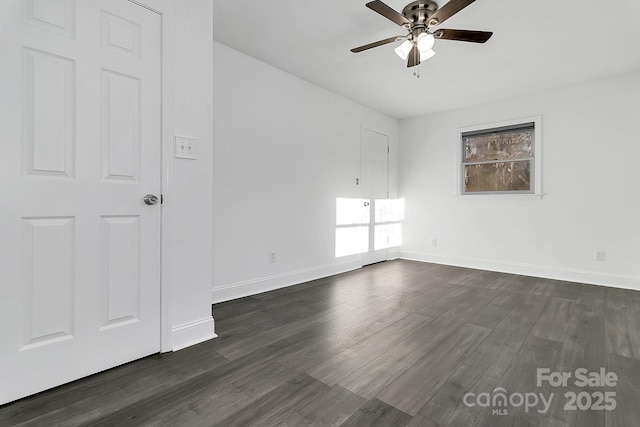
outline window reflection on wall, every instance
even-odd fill
[[[373,238],[372,250],[377,250],[399,246],[402,241],[402,233],[401,222],[404,218],[404,199],[377,199],[373,201],[373,207],[370,199],[346,198],[336,198],[336,207],[335,257],[341,257],[368,252],[370,248],[370,234]],[[371,225],[373,225],[373,229],[371,234]]]
[[[370,200],[366,199],[342,198],[336,198],[336,225],[340,226],[360,224],[368,224],[370,220]]]
[[[368,237],[369,231],[368,226],[354,226],[352,227],[344,227],[336,229],[336,251],[335,256],[340,257],[367,252],[368,250]]]
[[[369,241],[370,201],[367,199],[343,198],[336,198],[336,223],[335,246],[335,256],[340,257],[362,253],[368,251]]]
[[[400,199],[375,199],[375,207],[374,251],[399,246],[402,242],[402,227],[401,222],[404,218],[404,198]]]

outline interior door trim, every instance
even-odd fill
[[[386,160],[387,166],[386,189],[387,197],[388,199],[390,194],[389,187],[390,154],[391,144],[391,137],[389,132],[378,130],[366,124],[361,123],[360,142],[360,165],[359,176],[362,178],[363,171],[362,166],[363,162],[363,158],[362,154],[364,150],[365,142],[365,133],[366,131],[383,136],[387,138],[387,155]],[[370,262],[364,258],[371,252],[369,250],[366,255],[361,253],[360,256],[360,263],[361,267],[367,265],[388,260],[389,260],[389,253],[388,248],[386,248],[387,254],[384,260],[371,262]],[[367,198],[362,193],[362,188],[360,188],[360,198]],[[369,227],[375,228],[375,223],[371,223]],[[372,246],[373,251],[375,252],[374,246]],[[375,245],[371,241],[370,244]]]
[[[172,217],[172,187],[173,167],[172,158],[173,112],[173,21],[173,7],[165,0],[128,0],[130,2],[160,15],[161,19],[161,108],[161,145],[162,149],[161,160],[161,194],[163,202],[161,208],[161,244],[160,275],[161,279],[160,288],[160,335],[159,340],[161,353],[172,351],[171,294],[172,296],[169,269],[171,262],[170,228]]]

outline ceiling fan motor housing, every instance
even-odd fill
[[[405,17],[415,25],[416,24],[420,25],[421,24],[426,26],[429,22],[429,18],[435,13],[439,6],[434,2],[429,0],[419,0],[410,3],[403,8],[402,13]]]

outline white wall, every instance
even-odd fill
[[[406,198],[406,217],[400,257],[494,270],[591,283],[640,289],[640,201],[637,176],[640,142],[637,126],[640,115],[640,73],[636,72],[562,89],[513,98],[485,105],[401,121],[400,193]],[[531,116],[542,115],[543,149],[543,198],[491,198],[456,196],[458,128]],[[598,262],[593,259],[595,249],[606,250],[606,261]],[[437,237],[437,247],[430,244]]]
[[[361,126],[389,135],[392,152],[390,174],[391,198],[397,193],[396,170],[398,134],[398,121],[324,90],[214,41],[214,243],[213,258],[214,264],[212,298],[213,302],[231,299],[360,267],[360,256],[335,259],[335,198],[340,197],[359,197],[359,189],[354,182],[360,171]],[[276,263],[269,263],[269,252],[276,252]]]
[[[170,298],[171,349],[177,349],[214,337],[214,329],[210,303],[210,289],[212,266],[211,255],[212,251],[213,181],[213,85],[211,76],[213,72],[213,3],[209,0],[181,0],[172,2],[174,7],[173,92],[174,99],[173,120],[174,135],[183,136],[197,139],[198,160],[186,160],[172,157],[169,165],[171,186],[168,191],[165,209],[170,212],[169,237],[169,270]]]

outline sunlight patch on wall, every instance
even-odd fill
[[[399,246],[402,241],[402,231],[401,222],[404,218],[404,199],[377,199],[373,201],[373,213],[370,199],[346,198],[336,198],[336,223],[335,246],[335,257],[341,257],[369,252],[370,238],[373,238],[373,250],[379,250]],[[372,212],[374,221],[372,234],[370,227]]]
[[[398,223],[394,224],[384,224],[375,226],[374,237],[374,250],[378,250],[400,246],[402,239],[402,231],[401,224]]]
[[[375,199],[375,224],[393,222],[401,222],[404,218],[405,198],[399,199]]]
[[[401,222],[404,218],[405,202],[404,198],[399,199],[378,199],[374,200],[375,212],[374,243],[374,250],[378,250],[400,246],[402,242],[402,227]]]
[[[343,198],[336,198],[336,223],[335,246],[335,256],[340,257],[357,254],[368,251],[369,241],[369,229],[368,224],[370,220],[370,199]]]
[[[368,226],[358,226],[356,227],[345,227],[336,229],[336,249],[335,256],[340,257],[367,252],[369,243],[368,237],[369,231]]]
[[[337,198],[336,201],[336,225],[340,226],[345,225],[364,224],[368,224],[370,220],[370,199],[338,198]]]

